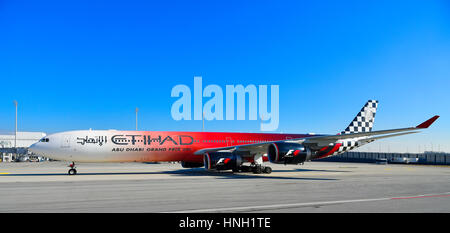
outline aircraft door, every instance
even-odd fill
[[[70,136],[66,135],[68,136],[64,136],[61,143],[61,148],[70,148]]]
[[[232,138],[231,137],[227,137],[226,139],[227,143],[227,147],[232,146]]]

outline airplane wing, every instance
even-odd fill
[[[207,153],[225,151],[233,151],[238,150],[256,152],[254,153],[262,152],[266,151],[268,146],[272,143],[277,142],[283,142],[281,141],[274,141],[272,142],[268,142],[252,144],[241,145],[225,147],[213,148],[207,148],[199,150],[193,153],[196,155],[201,155]]]
[[[410,127],[404,128],[394,129],[375,131],[368,132],[354,133],[344,134],[309,137],[305,139],[304,144],[316,144],[319,146],[324,146],[335,142],[339,140],[352,139],[356,139],[360,140],[365,141],[375,140],[384,138],[404,135],[413,133],[417,133],[417,130],[426,129],[440,117],[437,115],[414,127]],[[372,137],[377,135],[385,135],[380,137]],[[399,133],[401,132],[409,132],[407,133]]]
[[[207,153],[223,151],[233,151],[237,150],[242,151],[249,151],[253,153],[263,153],[267,152],[268,146],[273,143],[285,142],[296,143],[307,145],[314,149],[319,149],[324,147],[338,142],[344,140],[351,139],[355,140],[359,142],[372,142],[376,140],[385,138],[417,133],[417,130],[426,129],[440,117],[437,115],[414,127],[384,130],[367,132],[355,133],[332,135],[311,136],[302,138],[291,139],[285,140],[251,144],[233,146],[216,148],[209,148],[198,150],[193,154],[199,155]],[[373,137],[378,135],[382,135],[383,136]]]

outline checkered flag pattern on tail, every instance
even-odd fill
[[[342,144],[339,148],[333,155],[335,155],[340,154],[353,149],[361,145],[356,141],[350,140],[351,141],[346,141],[342,142]]]
[[[378,100],[369,100],[345,130],[340,133],[343,134],[358,133],[365,132],[370,132],[372,129],[378,104]]]

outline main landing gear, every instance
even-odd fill
[[[73,161],[68,167],[70,167],[69,172],[68,170],[68,175],[76,175],[77,173],[77,169],[76,171],[75,167],[76,169],[75,164]]]
[[[253,168],[253,173],[258,174],[265,173],[270,174],[272,171],[271,167],[263,166],[263,155],[261,154],[255,154],[254,156],[254,160],[251,167]]]
[[[273,171],[272,170],[271,167],[265,166],[265,167],[261,165],[255,165],[253,168],[253,173],[258,174],[264,173],[269,174]]]
[[[234,168],[233,171],[234,172],[236,173],[241,172],[252,172],[255,174],[259,174],[263,173],[270,174],[272,171],[271,167],[259,165],[252,164],[251,166],[245,166],[243,165],[238,168]]]

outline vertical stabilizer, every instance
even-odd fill
[[[365,132],[369,132],[371,131],[373,126],[377,108],[378,106],[378,101],[376,100],[369,100],[345,130],[340,133],[343,134],[358,133]]]

